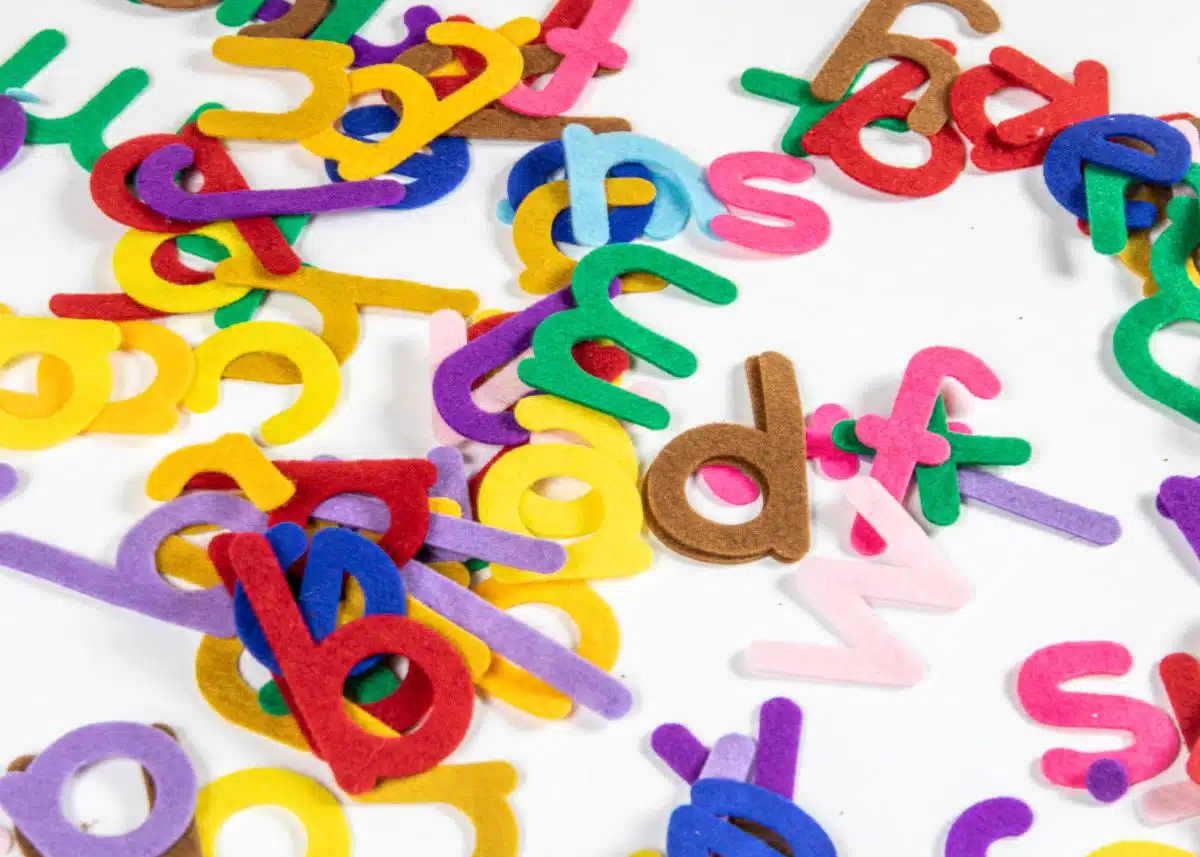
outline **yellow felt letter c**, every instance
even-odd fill
[[[247,322],[219,331],[196,347],[196,377],[191,391],[185,400],[185,407],[194,412],[203,413],[215,407],[219,399],[219,383],[226,366],[242,355],[259,352],[277,353],[289,359],[300,372],[302,390],[296,401],[288,408],[265,421],[260,430],[261,440],[270,445],[291,443],[312,431],[332,412],[340,394],[341,378],[337,359],[326,343],[313,333],[293,325],[275,322]]]

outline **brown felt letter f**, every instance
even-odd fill
[[[756,427],[719,422],[690,429],[671,440],[651,465],[643,482],[647,521],[653,533],[673,552],[708,563],[741,564],[769,555],[782,562],[797,562],[805,556],[810,546],[804,417],[792,363],[781,354],[769,352],[746,360],[745,367]],[[764,505],[756,519],[737,525],[719,524],[693,510],[685,494],[688,480],[700,467],[712,463],[728,464],[741,468],[759,482]]]

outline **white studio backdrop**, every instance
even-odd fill
[[[842,855],[940,856],[948,824],[969,804],[1002,794],[1026,799],[1038,817],[1031,832],[1004,851],[1082,856],[1117,840],[1142,838],[1198,850],[1200,822],[1145,829],[1130,796],[1109,807],[1045,783],[1036,769],[1041,753],[1055,746],[1095,749],[1122,747],[1126,735],[1044,728],[1024,717],[1013,696],[1016,669],[1037,648],[1069,640],[1114,640],[1130,648],[1136,665],[1124,679],[1079,682],[1074,686],[1165,703],[1154,669],[1167,652],[1200,648],[1200,565],[1152,499],[1163,477],[1200,470],[1197,427],[1148,404],[1122,379],[1111,358],[1111,328],[1140,292],[1136,279],[1094,251],[1044,189],[1039,169],[988,176],[970,168],[948,191],[927,200],[901,201],[860,188],[820,158],[816,177],[798,190],[830,213],[834,233],[826,246],[806,256],[769,260],[710,240],[691,228],[665,246],[736,281],[741,297],[726,309],[703,305],[675,290],[636,298],[637,317],[695,350],[701,369],[689,380],[660,380],[673,416],[668,431],[634,433],[643,468],[676,432],[705,422],[751,419],[741,363],[749,355],[776,349],[793,359],[806,408],[837,401],[856,413],[886,413],[908,357],[929,344],[961,345],[987,361],[1004,381],[1002,396],[963,415],[979,432],[1028,438],[1035,456],[1011,478],[1119,516],[1125,535],[1115,546],[1097,549],[972,504],[935,542],[976,588],[975,601],[956,613],[886,610],[886,621],[928,664],[928,679],[908,691],[748,677],[739,653],[759,638],[831,643],[834,639],[787,591],[791,570],[770,560],[739,567],[698,565],[659,548],[651,571],[597,586],[619,617],[624,642],[616,671],[637,698],[630,716],[611,724],[585,712],[561,722],[537,722],[499,703],[480,704],[470,735],[451,761],[509,760],[521,773],[514,799],[525,856],[623,857],[642,847],[663,848],[668,815],[688,791],[649,751],[649,735],[660,722],[683,721],[708,743],[728,732],[753,732],[761,701],[786,694],[805,711],[796,800],[827,829]],[[178,731],[202,782],[255,765],[288,767],[333,783],[323,764],[226,723],[201,700],[192,674],[197,636],[0,569],[0,673],[5,683],[0,761],[40,749],[74,727],[106,719],[168,722]],[[631,55],[626,71],[593,84],[576,112],[629,117],[636,130],[674,145],[701,165],[732,151],[775,150],[791,109],[742,94],[736,79],[750,65],[810,78],[858,10],[857,1],[635,2],[616,37]],[[70,46],[31,86],[47,116],[68,114],[124,67],[144,67],[153,84],[108,130],[107,142],[173,129],[200,103],[214,100],[245,109],[282,110],[306,93],[299,76],[244,72],[213,60],[208,46],[225,33],[210,10],[173,13],[116,0],[3,3],[0,56],[6,57],[39,29],[61,28]],[[984,63],[991,48],[1010,44],[1061,73],[1092,57],[1110,69],[1113,110],[1154,115],[1196,107],[1198,8],[1188,0],[995,0],[1004,29],[984,40],[970,34],[955,13],[932,6],[905,11],[901,30],[955,40],[963,67]],[[475,289],[488,307],[524,307],[510,230],[494,216],[509,167],[528,145],[471,141],[471,172],[459,190],[429,209],[324,215],[307,229],[297,246],[307,262],[333,270]],[[153,506],[142,493],[145,475],[166,452],[232,431],[251,431],[294,396],[289,390],[226,381],[219,407],[158,438],[84,436],[42,453],[5,455],[21,474],[21,488],[0,507],[1,526],[109,561],[122,534]],[[85,175],[63,147],[35,147],[0,174],[0,238],[6,274],[0,299],[21,314],[43,314],[56,291],[116,291],[110,257],[122,229],[94,208]],[[432,447],[424,317],[368,309],[338,409],[317,431],[272,456],[417,457]],[[469,854],[469,832],[447,809],[347,806],[358,856]],[[85,775],[67,800],[72,817],[110,833],[136,826],[145,810],[130,762]],[[292,187],[325,181],[321,162],[295,145],[233,144],[235,157],[255,188]],[[274,811],[256,810],[232,821],[221,841],[223,857],[303,854],[299,828]],[[812,473],[814,556],[846,556],[850,515],[839,485]],[[547,0],[495,0],[461,8],[435,3],[442,15],[464,11],[487,25],[548,10]],[[1185,331],[1156,338],[1155,351],[1172,370],[1196,378],[1196,340]],[[885,161],[919,164],[926,144],[869,130],[869,147]],[[406,2],[392,0],[363,32],[378,41],[395,41]],[[312,308],[283,297],[260,316],[316,326]],[[122,357],[123,394],[136,392],[154,370],[139,358]],[[211,315],[170,322],[195,343],[213,331]],[[567,640],[561,624],[531,608],[518,613]],[[12,371],[4,383],[30,384],[27,364]],[[998,108],[1015,112],[1036,102],[1011,100]],[[1183,758],[1159,783],[1182,777]]]

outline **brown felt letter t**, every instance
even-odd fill
[[[728,423],[709,424],[691,429],[673,439],[651,465],[643,482],[648,524],[657,537],[673,552],[708,563],[741,564],[769,555],[782,562],[796,562],[804,557],[810,547],[805,425],[792,362],[779,353],[769,352],[747,359],[745,366],[756,428]],[[737,525],[720,524],[702,516],[691,507],[685,493],[688,480],[702,466],[712,463],[729,464],[743,469],[759,483],[764,505],[756,519]]]
[[[948,100],[950,89],[960,69],[953,55],[927,39],[891,33],[890,29],[905,8],[931,0],[870,0],[812,82],[811,89],[814,96],[825,101],[838,101],[847,94],[859,70],[872,61],[888,57],[909,59],[923,66],[929,74],[929,87],[908,115],[909,128],[928,137],[937,134],[948,120]],[[932,0],[962,12],[972,30],[982,34],[994,33],[1000,29],[1000,20],[994,9],[984,0]]]

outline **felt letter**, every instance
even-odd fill
[[[726,241],[765,252],[793,255],[812,251],[824,244],[829,237],[830,219],[818,204],[797,197],[752,187],[746,181],[752,178],[773,178],[797,183],[809,180],[816,172],[810,163],[777,153],[761,152],[741,152],[723,156],[709,165],[706,178],[716,196],[729,206],[784,219],[791,225],[785,227],[764,225],[730,214],[719,215],[709,224],[713,234]]]
[[[908,116],[909,129],[931,137],[942,129],[948,118],[946,105],[950,89],[959,72],[959,67],[952,54],[930,40],[888,32],[905,8],[922,3],[927,0],[870,0],[811,83],[814,96],[826,101],[837,101],[848,92],[859,70],[869,62],[889,57],[910,59],[925,69],[930,81],[929,87]],[[985,35],[994,33],[1000,29],[1000,20],[994,9],[984,0],[937,0],[942,4],[960,11],[973,31]]]
[[[899,566],[808,557],[795,572],[795,586],[826,626],[832,628],[847,646],[826,646],[776,642],[755,642],[745,651],[747,667],[757,673],[810,677],[869,684],[912,687],[924,677],[924,667],[918,656],[894,636],[866,599],[955,610],[971,600],[972,586],[957,573],[920,527],[880,484],[869,477],[859,477],[847,483],[846,496],[864,518],[881,531],[899,562]]]
[[[380,778],[412,776],[435,767],[459,745],[470,723],[474,702],[471,677],[460,655],[439,635],[401,616],[369,616],[342,627],[318,644],[313,641],[267,540],[256,534],[235,535],[230,546],[230,560],[263,628],[295,702],[295,711],[311,737],[315,750],[329,763],[341,788],[355,794],[371,789]],[[408,657],[412,668],[421,670],[432,685],[431,711],[425,722],[410,734],[387,739],[365,733],[348,718],[341,704],[343,682],[352,667],[368,655],[387,653]]]
[[[769,555],[781,562],[797,562],[807,554],[810,542],[804,417],[791,361],[776,352],[769,352],[746,360],[745,370],[755,417],[755,428],[725,423],[695,427],[677,436],[663,449],[647,471],[643,489],[651,529],[672,551],[706,562],[733,563],[750,562]],[[690,505],[685,490],[691,475],[710,462],[733,464],[752,475],[764,495],[764,508],[752,521],[735,525],[720,524],[699,514]]]
[[[608,291],[613,279],[636,270],[655,274],[709,303],[725,305],[736,299],[737,289],[731,281],[659,248],[642,245],[607,245],[593,250],[578,263],[571,288],[578,308],[552,316],[539,325],[532,340],[534,356],[519,363],[519,377],[530,386],[648,428],[661,429],[669,425],[669,412],[660,404],[590,376],[574,362],[570,350],[576,343],[600,336],[607,337],[637,357],[641,357],[674,377],[688,377],[696,371],[697,361],[691,351],[617,312]]]
[[[960,382],[975,396],[985,399],[995,398],[1000,393],[1000,381],[983,361],[966,351],[952,347],[934,346],[920,351],[910,359],[889,416],[867,415],[858,420],[856,432],[861,441],[877,451],[869,473],[898,501],[902,501],[911,481],[917,464],[932,466],[942,464],[950,457],[950,448],[947,439],[929,431],[928,426],[944,380],[950,377]],[[885,544],[860,517],[855,522],[852,531],[852,544],[859,553],[873,556],[884,550]]]
[[[1061,643],[1038,650],[1023,663],[1018,676],[1017,695],[1026,713],[1038,722],[1048,726],[1119,730],[1131,733],[1135,741],[1123,749],[1095,752],[1082,752],[1066,749],[1053,749],[1042,755],[1041,768],[1046,778],[1055,784],[1078,789],[1084,788],[1088,766],[1100,759],[1116,759],[1126,766],[1130,784],[1142,783],[1169,768],[1179,753],[1180,741],[1171,716],[1149,703],[1127,697],[1062,691],[1059,686],[1069,680],[1094,675],[1123,676],[1132,668],[1133,660],[1127,648],[1112,641]]]
[[[215,407],[219,400],[219,383],[226,366],[242,355],[265,351],[284,355],[298,368],[303,389],[294,404],[264,422],[259,432],[263,441],[270,445],[286,444],[301,438],[320,425],[336,405],[341,389],[340,367],[335,356],[323,340],[306,330],[290,324],[275,322],[249,322],[231,327],[212,335],[195,348],[197,368],[195,382],[185,401],[185,406],[194,413],[204,413]]]
[[[564,58],[543,88],[535,89],[519,81],[514,89],[500,99],[503,105],[519,113],[532,116],[557,116],[573,107],[596,72],[602,67],[614,70],[623,68],[627,59],[625,50],[610,40],[633,0],[594,0],[576,28],[557,28],[545,33],[545,43]]]
[[[36,757],[23,772],[11,772],[0,778],[0,804],[24,837],[42,854],[87,857],[149,857],[166,854],[190,827],[197,790],[196,778],[189,760],[176,741],[156,728],[136,723],[108,722],[85,726],[62,737]],[[132,832],[114,836],[96,836],[79,829],[62,812],[62,793],[72,775],[83,767],[113,758],[129,758],[140,764],[153,782],[155,797],[148,818]]]
[[[214,57],[226,63],[257,68],[282,68],[300,72],[309,79],[314,91],[295,110],[280,114],[209,109],[198,117],[198,128],[204,134],[213,137],[289,141],[305,140],[332,127],[350,99],[350,84],[346,73],[354,58],[353,50],[347,46],[326,41],[257,38],[245,36],[228,36],[216,39],[212,48]]]

